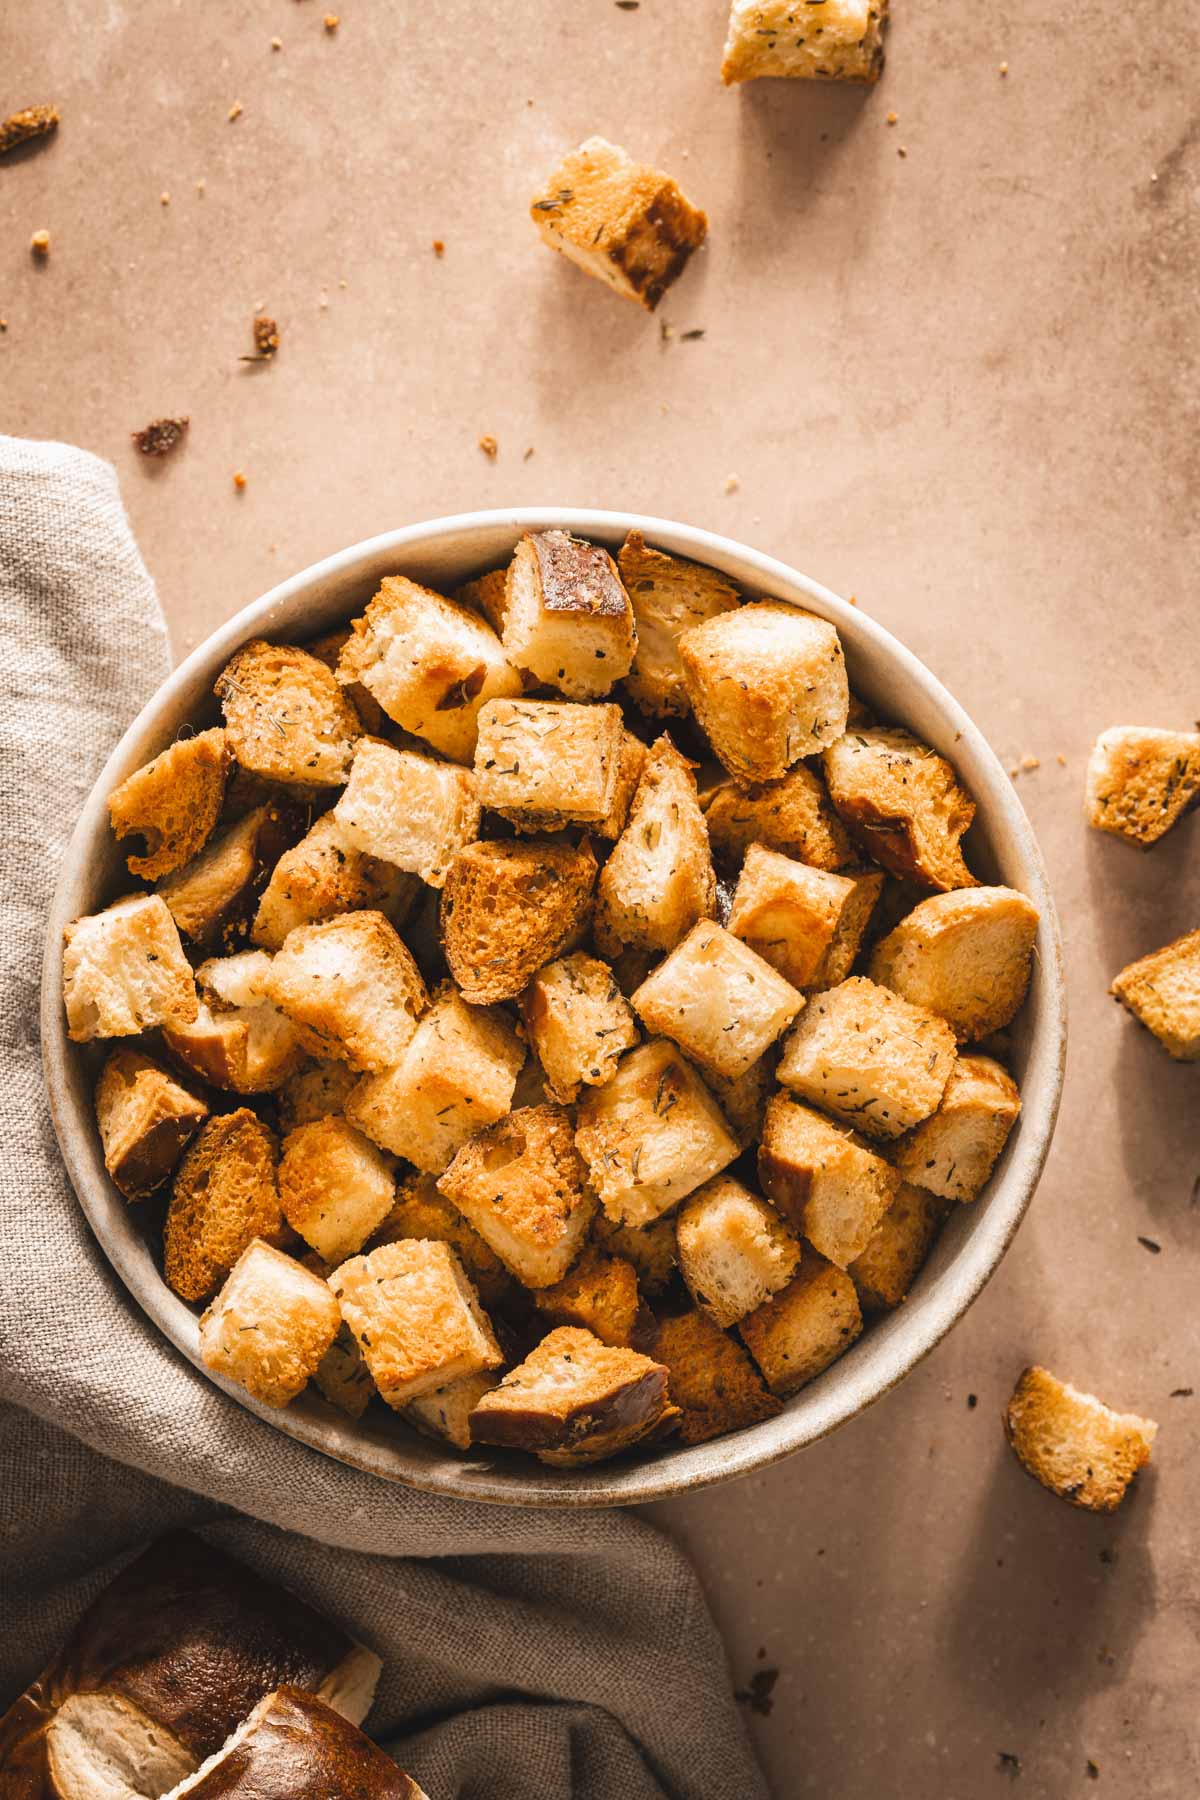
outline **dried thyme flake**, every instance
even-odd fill
[[[1161,1244],[1149,1237],[1139,1234],[1137,1240],[1142,1247],[1152,1254],[1157,1255],[1161,1253],[1162,1248]]]
[[[752,1712],[764,1717],[769,1717],[773,1708],[773,1691],[779,1678],[780,1671],[776,1668],[766,1668],[757,1671],[752,1675],[748,1688],[734,1691],[736,1703],[747,1706]]]
[[[680,342],[696,341],[704,338],[706,334],[704,328],[692,328],[680,334]]]
[[[274,319],[265,315],[257,315],[253,321],[254,353],[240,356],[239,361],[251,363],[270,361],[276,354],[280,345],[280,335],[278,325]]]
[[[180,444],[189,426],[189,416],[162,418],[154,421],[139,431],[131,433],[131,438],[138,451],[145,456],[156,457],[166,456]]]
[[[19,110],[0,122],[0,155],[9,152],[21,144],[52,134],[58,126],[60,116],[55,106],[44,104]]]

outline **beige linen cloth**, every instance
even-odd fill
[[[7,1704],[50,1655],[87,1602],[137,1548],[169,1526],[192,1525],[338,1619],[382,1654],[386,1666],[370,1727],[435,1800],[660,1800],[758,1800],[767,1793],[746,1744],[724,1655],[693,1570],[667,1539],[630,1512],[560,1514],[478,1506],[418,1494],[349,1470],[275,1431],[221,1395],[155,1331],[111,1272],[78,1207],[57,1153],[40,1077],[37,1012],[45,910],[69,833],[104,756],[169,668],[168,643],[153,587],[130,535],[112,468],[79,450],[0,437],[0,835],[4,1132],[0,1147],[0,1704]]]

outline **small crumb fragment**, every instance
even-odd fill
[[[247,477],[243,471],[239,470],[234,472],[232,479],[235,490],[240,491],[244,490],[247,484]]]
[[[171,196],[169,192],[165,191],[160,194],[160,205],[166,207],[170,205],[171,201]]]
[[[1009,72],[1009,65],[1007,61],[1004,61],[999,64],[999,73],[1002,78],[1007,76]]]
[[[240,356],[239,361],[256,363],[271,360],[278,351],[280,344],[279,329],[275,320],[263,313],[254,318],[253,323],[254,352]]]
[[[270,46],[273,52],[279,52],[282,48],[282,40],[277,36],[270,39]]]
[[[1085,1766],[1087,1777],[1092,1780],[1098,1780],[1100,1775],[1100,1770],[1099,1766],[1093,1759],[1089,1758],[1086,1762]]]
[[[670,322],[664,318],[660,322],[660,341],[664,343],[669,343],[675,337],[674,329]]]
[[[30,240],[30,249],[35,256],[44,258],[49,256],[51,244],[50,234],[47,230],[42,229],[33,233]]]
[[[323,23],[325,31],[331,34],[337,31],[340,21],[340,16],[334,13],[325,13]]]
[[[1025,753],[1020,760],[1020,768],[1024,771],[1030,771],[1035,770],[1040,767],[1040,759],[1029,753]]]
[[[857,596],[852,594],[848,597],[847,604],[852,607],[857,607],[858,603]]]
[[[724,490],[726,494],[731,494],[739,490],[741,484],[739,477],[735,474],[728,474],[724,483]]]
[[[977,1408],[978,1404],[978,1396],[973,1393],[968,1393],[966,1402],[968,1409],[973,1410]]]
[[[885,124],[890,127],[894,127],[898,122],[898,114],[894,111],[890,111],[886,116]]]
[[[241,116],[243,109],[242,105],[240,101],[235,101],[229,109],[227,117],[230,123],[234,121]]]
[[[15,112],[0,123],[0,155],[10,151],[23,143],[52,134],[58,126],[59,114],[56,108],[50,105],[37,105]]]
[[[531,444],[525,451],[522,458],[523,462],[527,462],[532,458],[535,453],[535,448]]]
[[[906,159],[908,155],[908,149],[904,145],[898,146],[898,156],[902,159]]]
[[[196,191],[199,196],[203,197],[206,192],[206,180],[203,178],[199,178],[196,183]]]
[[[478,439],[478,447],[486,457],[493,460],[497,457],[499,448],[498,440],[490,434],[485,434]]]
[[[175,449],[182,440],[189,426],[189,416],[182,416],[157,419],[141,430],[131,434],[132,441],[141,454],[153,457],[165,456]]]
[[[6,332],[8,328],[8,321],[6,317],[0,316],[0,333]]]
[[[692,328],[680,334],[680,342],[697,341],[704,338],[706,331],[702,328]]]
[[[432,247],[435,257],[442,258],[445,252],[445,244],[443,240],[437,239],[432,240]]]
[[[997,1770],[1005,1773],[1013,1779],[1020,1775],[1022,1766],[1020,1758],[1014,1753],[1004,1750],[998,1751]]]
[[[781,1674],[778,1668],[757,1669],[752,1675],[748,1688],[735,1691],[734,1700],[762,1717],[769,1717],[774,1706],[773,1691]]]
[[[615,0],[615,4],[619,10],[629,11],[638,10],[640,4],[640,0]]]
[[[1056,759],[1059,765],[1065,767],[1067,766],[1067,759],[1066,754],[1060,751],[1057,755]]]

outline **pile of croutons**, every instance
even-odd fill
[[[743,597],[723,575],[627,538],[618,555],[554,529],[522,538],[507,569],[486,572],[449,597],[393,575],[350,627],[305,647],[250,641],[217,681],[224,726],[181,737],[110,796],[114,832],[141,840],[128,868],[150,885],[68,928],[63,975],[72,1038],[140,1038],[109,1053],[95,1103],[108,1172],[131,1202],[160,1190],[164,1278],[197,1307],[205,1364],[267,1406],[285,1406],[309,1384],[355,1419],[379,1396],[415,1427],[455,1446],[515,1446],[558,1468],[588,1464],[675,1433],[690,1444],[767,1419],[854,1343],[867,1317],[901,1304],[948,1210],[980,1195],[1020,1111],[1017,1087],[993,1052],[1026,995],[1038,913],[1020,892],[977,883],[961,852],[975,806],[943,756],[853,700],[836,628],[791,604]]]

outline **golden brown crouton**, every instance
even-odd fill
[[[525,536],[518,544],[508,573],[503,642],[510,663],[574,700],[600,699],[630,670],[637,641],[632,606],[610,555],[601,547],[580,540],[561,530],[550,530]]]
[[[344,1118],[330,1117],[297,1127],[284,1139],[278,1173],[280,1204],[287,1223],[328,1263],[335,1266],[359,1251],[388,1215],[393,1201],[395,1184],[390,1161],[361,1133]]]
[[[462,1376],[447,1384],[430,1390],[407,1402],[402,1410],[403,1419],[424,1435],[446,1442],[463,1451],[469,1450],[472,1443],[470,1416],[483,1397],[497,1385],[500,1378],[494,1371],[482,1371],[475,1374]]]
[[[377,735],[384,731],[387,716],[369,691],[359,683],[346,685],[344,692],[359,718],[364,731]],[[353,626],[347,625],[326,634],[322,637],[303,646],[306,651],[320,661],[336,676],[342,653],[353,634]]]
[[[746,1350],[699,1309],[663,1320],[652,1343],[652,1355],[668,1367],[671,1398],[681,1408],[680,1437],[685,1444],[697,1444],[779,1415],[783,1404],[769,1392]]]
[[[615,1075],[603,1088],[587,1090],[579,1102],[576,1140],[607,1216],[616,1223],[637,1226],[648,1224],[734,1160],[739,1148],[709,1091],[673,1043],[660,1039],[632,1051],[623,1058]]]
[[[850,730],[826,751],[822,760],[830,797],[839,814],[873,859],[898,878],[913,880],[925,888],[943,891],[976,885],[958,844],[974,818],[975,803],[959,783],[951,764],[906,731],[888,726]]]
[[[869,1315],[893,1309],[903,1301],[935,1241],[945,1213],[945,1203],[932,1194],[905,1181],[873,1233],[864,1251],[849,1265],[848,1272],[854,1282],[863,1312]]]
[[[602,1086],[612,1075],[622,1053],[636,1045],[640,1037],[630,1006],[623,996],[607,963],[578,951],[542,966],[520,999],[522,1018],[552,1096],[566,1106],[576,1100],[581,1086]]]
[[[269,1407],[286,1407],[301,1391],[318,1368],[334,1340],[341,1322],[338,1306],[325,1281],[277,1249],[257,1238],[242,1252],[218,1294],[200,1320],[200,1348],[204,1366],[244,1387],[253,1397]]]
[[[857,880],[809,866],[753,843],[747,851],[729,915],[729,930],[763,958],[797,989],[836,984],[849,972],[884,877],[866,874]],[[829,981],[831,960],[834,966],[833,982]]]
[[[905,1180],[944,1198],[964,1202],[974,1201],[986,1183],[1020,1112],[1020,1097],[1016,1084],[999,1063],[983,1055],[959,1055],[937,1111],[894,1145],[893,1160]]]
[[[570,1119],[563,1108],[550,1105],[518,1110],[480,1132],[459,1150],[437,1184],[517,1279],[529,1288],[545,1288],[561,1280],[581,1249],[596,1210],[595,1196],[587,1189],[584,1166],[576,1150]]]
[[[664,733],[649,750],[630,808],[628,822],[599,875],[594,931],[599,949],[612,956],[623,947],[664,951],[673,948],[696,922],[715,915],[716,886],[707,836],[691,766]]]
[[[605,1345],[644,1348],[654,1328],[653,1315],[640,1299],[637,1274],[632,1264],[622,1257],[609,1255],[591,1245],[562,1280],[535,1293],[535,1306],[551,1325],[574,1326],[591,1331]]]
[[[198,1003],[193,976],[168,907],[158,895],[138,894],[120,900],[102,912],[73,921],[64,929],[63,988],[70,1037],[74,1042],[135,1034],[171,1022],[187,1023],[197,1017]]]
[[[481,709],[475,759],[475,780],[480,801],[524,831],[553,831],[569,825],[602,826],[614,807],[620,775],[624,729],[620,707],[614,704],[583,705],[575,702],[494,700]]]
[[[662,1422],[669,1406],[666,1368],[631,1349],[606,1346],[588,1330],[562,1326],[554,1330],[475,1407],[470,1420],[473,1441],[529,1450],[556,1466],[577,1466],[607,1458],[645,1439]]]
[[[348,1095],[359,1079],[358,1072],[339,1060],[325,1060],[311,1063],[284,1083],[276,1095],[280,1131],[285,1133],[322,1118],[343,1114]]]
[[[899,1173],[853,1133],[781,1091],[768,1104],[758,1156],[758,1170],[763,1189],[779,1210],[827,1260],[845,1268],[863,1253],[901,1185]]]
[[[755,1143],[761,1136],[766,1106],[776,1086],[775,1075],[777,1056],[773,1047],[741,1075],[732,1079],[721,1076],[712,1070],[700,1067],[698,1072],[718,1104],[728,1127],[743,1150]]]
[[[890,0],[809,0],[798,8],[794,0],[732,0],[721,78],[727,85],[763,77],[780,77],[877,83],[884,65],[883,28]]]
[[[244,768],[272,780],[308,786],[340,784],[347,778],[354,742],[361,733],[361,722],[333,674],[319,659],[296,647],[254,640],[237,653],[218,678],[214,691],[221,701],[230,751]]]
[[[769,1205],[731,1176],[724,1174],[705,1184],[682,1205],[676,1222],[680,1270],[695,1302],[722,1328],[731,1326],[787,1284],[801,1261],[801,1246],[788,1227]]]
[[[1200,803],[1200,732],[1179,732],[1150,727],[1114,727],[1101,734],[1092,751],[1087,773],[1087,814],[1090,825],[1146,849],[1163,837],[1187,812]]]
[[[498,637],[502,637],[506,605],[507,583],[507,566],[491,570],[454,590],[453,599],[461,605],[482,613]]]
[[[730,865],[738,865],[753,842],[812,867],[837,872],[855,861],[857,855],[819,774],[801,762],[777,781],[743,784],[730,780],[721,782],[703,797],[705,820],[714,854]]]
[[[308,1061],[294,1023],[271,1002],[269,991],[272,960],[264,951],[249,951],[203,963],[195,973],[201,1001],[196,1019],[190,1023],[163,1026],[163,1041],[173,1058],[187,1070],[218,1088],[245,1094],[275,1090]]]
[[[271,1001],[291,1018],[305,1047],[315,1056],[336,1057],[362,1070],[386,1070],[397,1066],[428,1004],[428,994],[411,953],[381,913],[363,910],[292,931],[273,961],[267,986]]]
[[[216,728],[179,740],[125,780],[110,795],[108,805],[113,832],[120,839],[139,834],[145,841],[145,854],[126,859],[131,874],[152,881],[182,867],[200,852],[220,815],[230,758],[225,732]]]
[[[443,890],[440,918],[445,954],[452,976],[465,998],[480,1005],[517,997],[540,967],[577,943],[590,917],[597,862],[589,846],[530,839],[522,841],[488,841],[470,845],[455,857]]]
[[[531,216],[544,242],[617,292],[653,311],[669,286],[678,278],[691,254],[704,240],[708,226],[705,214],[688,200],[673,179],[649,165],[634,162],[624,150],[595,135],[566,155],[531,205]]]
[[[332,1405],[352,1419],[361,1419],[377,1390],[354,1336],[339,1314],[339,1329],[316,1369],[313,1379],[322,1396]]]
[[[302,925],[318,923],[358,909],[378,909],[394,926],[404,922],[420,887],[417,878],[391,865],[349,848],[333,813],[327,813],[316,820],[303,839],[279,858],[261,898],[250,934],[252,943],[271,951],[280,949],[289,933]]]
[[[481,808],[473,774],[458,766],[365,738],[356,747],[348,784],[333,811],[342,842],[351,849],[415,875],[428,885],[440,888],[455,854],[478,836]]]
[[[95,1110],[107,1171],[120,1192],[131,1202],[153,1193],[173,1170],[191,1137],[208,1116],[208,1107],[178,1083],[152,1059],[134,1048],[122,1047],[109,1053],[95,1090]]]
[[[862,1317],[854,1285],[848,1274],[814,1254],[806,1254],[798,1272],[788,1286],[741,1321],[739,1332],[774,1395],[784,1398],[796,1392],[831,1365],[856,1341],[862,1330]]]
[[[439,1192],[435,1175],[413,1172],[398,1183],[393,1205],[368,1242],[367,1249],[408,1238],[426,1239],[447,1243],[457,1254],[484,1307],[489,1311],[511,1297],[512,1281],[499,1257],[451,1201]]]
[[[946,1021],[863,977],[853,977],[813,998],[785,1041],[777,1072],[780,1083],[876,1139],[897,1137],[933,1113],[940,1101],[956,1057],[954,1035]]]
[[[644,1294],[657,1295],[669,1286],[675,1271],[677,1258],[675,1219],[670,1216],[660,1218],[640,1227],[616,1224],[601,1211],[594,1218],[592,1233],[594,1241],[601,1249],[632,1264],[636,1272],[640,1289]]]
[[[381,1395],[391,1407],[400,1408],[419,1395],[465,1376],[500,1367],[503,1359],[487,1319],[455,1253],[444,1243],[421,1240],[405,1240],[384,1245],[341,1265],[328,1280]]]
[[[741,604],[738,589],[715,570],[650,548],[639,531],[631,531],[618,555],[618,568],[634,609],[638,643],[633,665],[625,681],[626,691],[643,712],[654,715],[686,715],[690,710],[676,643],[682,631]]]
[[[1158,1426],[1154,1421],[1135,1415],[1118,1413],[1037,1365],[1025,1369],[1006,1408],[1004,1423],[1007,1439],[1025,1470],[1057,1496],[1093,1512],[1108,1513],[1117,1509],[1135,1475],[1149,1461]]]
[[[176,1175],[164,1227],[164,1270],[168,1283],[185,1301],[203,1300],[219,1285],[254,1238],[277,1239],[283,1224],[276,1183],[277,1144],[274,1134],[247,1107],[209,1119],[187,1152]]]
[[[1110,992],[1160,1041],[1171,1057],[1183,1061],[1200,1061],[1200,928],[1127,966],[1113,981]]]
[[[181,933],[205,947],[231,947],[244,931],[259,874],[282,849],[287,835],[278,809],[264,803],[216,834],[189,863],[157,883],[157,891],[166,903]]]
[[[688,696],[697,719],[720,761],[734,776],[750,782],[774,781],[785,775],[799,758],[816,754],[842,735],[848,713],[848,684],[838,632],[830,623],[789,604],[768,601],[752,603],[684,631],[677,642]]]
[[[632,996],[632,1005],[651,1035],[669,1036],[700,1066],[732,1081],[747,1072],[790,1025],[804,1005],[804,999],[768,962],[715,922],[703,921],[664,959]]]
[[[932,896],[919,903],[875,948],[870,963],[871,978],[948,1021],[960,1042],[976,1041],[1009,1024],[1023,1003],[1028,987],[1039,917],[1036,907],[1023,894],[1006,887],[975,887]]]

